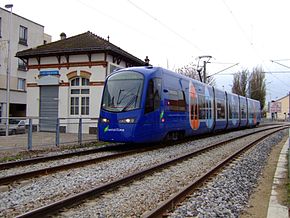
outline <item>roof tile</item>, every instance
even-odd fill
[[[67,54],[88,53],[86,52],[94,53],[98,53],[106,51],[110,53],[116,54],[135,62],[140,65],[144,65],[145,62],[123,50],[119,47],[100,37],[88,31],[84,33],[64,39],[43,45],[33,48],[17,52],[16,57],[23,58],[28,58],[42,56],[62,55]]]

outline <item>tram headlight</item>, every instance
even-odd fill
[[[135,121],[135,119],[133,118],[124,118],[126,119],[121,119],[120,118],[119,123],[126,123],[127,124],[136,122]]]
[[[101,122],[104,123],[109,123],[110,122],[109,119],[105,118],[101,118]]]

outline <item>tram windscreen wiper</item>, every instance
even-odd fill
[[[136,103],[138,96],[139,95],[134,95],[136,96],[132,96],[132,97],[121,111],[122,112],[127,110],[128,107],[129,109],[129,105],[130,107],[133,103],[137,104]]]
[[[120,89],[118,94],[117,103],[118,105],[122,103],[124,100],[133,95],[134,91],[135,88],[132,88],[129,90]],[[127,93],[123,94],[123,97],[122,94],[121,96],[122,92],[126,92]]]
[[[128,106],[130,106],[134,103],[135,103],[134,108],[136,108],[136,104],[139,96],[139,93],[141,85],[139,85],[138,89],[136,94],[132,94],[132,96],[128,102],[125,106],[121,111],[122,112],[128,110],[126,109],[130,107]]]

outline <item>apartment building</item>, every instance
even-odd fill
[[[44,33],[44,26],[14,13],[10,14],[10,11],[0,7],[0,117],[6,117],[6,110],[7,80],[7,76],[9,60],[8,56],[9,44],[10,18],[12,17],[11,26],[12,30],[11,39],[11,59],[10,82],[10,105],[9,116],[26,116],[27,92],[26,86],[27,70],[26,64],[15,56],[18,51],[24,50],[51,42],[51,36]]]

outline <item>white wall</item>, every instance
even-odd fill
[[[27,82],[29,86],[37,85],[35,87],[31,87],[27,88],[27,116],[39,116],[39,91],[40,89],[38,85],[40,71],[47,71],[58,70],[60,74],[59,80],[60,84],[69,83],[70,81],[67,76],[70,73],[76,71],[78,77],[81,71],[85,71],[91,73],[90,80],[91,84],[102,82],[104,82],[106,75],[106,67],[101,65],[97,66],[88,67],[90,66],[70,67],[68,70],[65,66],[59,69],[56,65],[56,68],[29,69],[27,76]],[[80,117],[70,115],[70,86],[59,86],[59,107],[58,109],[59,117],[67,118]],[[90,85],[90,114],[87,116],[81,116],[84,117],[99,117],[101,98],[103,89],[103,85]],[[88,55],[74,55],[69,57],[70,63],[77,62],[88,62]],[[56,57],[42,57],[40,64],[58,64],[58,61]],[[74,124],[64,124],[60,126],[66,126],[68,132],[77,132],[78,125]],[[94,54],[91,61],[104,61],[104,54]],[[89,132],[89,126],[96,126],[96,120],[89,125],[85,125],[84,132]],[[29,64],[34,65],[38,64],[35,58],[29,59]],[[66,59],[63,57],[61,57],[61,63],[66,63]],[[65,122],[72,123],[78,120],[66,120]],[[122,62],[122,68],[126,65]],[[113,60],[110,56],[108,60]],[[112,63],[108,63],[109,66]]]
[[[51,36],[44,33],[44,26],[22,17],[13,13],[12,18],[12,24],[11,47],[12,67],[10,75],[11,80],[10,87],[10,97],[11,95],[10,103],[21,104],[26,104],[26,91],[17,90],[18,77],[26,80],[27,72],[18,70],[18,60],[15,56],[17,52],[23,50],[38,46],[43,44],[44,38],[49,42],[51,42]],[[10,25],[10,12],[0,7],[1,27],[0,54],[0,78],[1,82],[0,85],[0,89],[6,89],[6,76],[8,64],[8,45]],[[27,36],[27,46],[19,44],[19,34],[20,26],[26,27],[28,31]],[[0,96],[0,103],[6,102],[6,97]],[[2,112],[2,117],[4,114]]]

